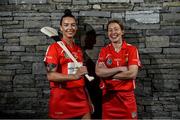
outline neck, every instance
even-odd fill
[[[71,45],[73,41],[73,38],[69,38],[63,37],[63,38],[68,45]]]
[[[121,49],[122,45],[122,41],[117,42],[113,43],[112,44],[116,52],[119,52]]]

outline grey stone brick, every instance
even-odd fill
[[[178,13],[180,11],[180,7],[169,7],[169,11],[171,11],[173,13]]]
[[[79,4],[87,4],[89,2],[86,0],[72,0],[73,4],[76,4],[74,5]]]
[[[42,45],[46,43],[47,43],[46,40],[45,36],[24,36],[20,37],[20,45],[40,45],[41,44]]]
[[[53,0],[54,2],[65,3],[71,3],[73,1],[71,0]]]
[[[11,38],[15,39],[14,38],[16,39],[20,37],[21,36],[26,36],[28,34],[26,33],[5,33],[3,34],[4,38],[9,38],[7,39]]]
[[[64,11],[64,9],[71,9],[72,11],[86,10],[91,10],[91,6],[89,5],[78,4],[74,5],[69,5],[63,6],[65,5],[58,4],[57,7],[58,10],[62,10],[63,13]],[[78,15],[78,13],[75,13],[73,12],[73,15],[77,17]]]
[[[9,0],[9,3],[12,4],[17,4],[15,5],[20,4],[30,4],[28,3],[35,4],[43,4],[47,3],[47,0]]]
[[[20,96],[22,98],[35,97],[37,96],[37,92],[32,92],[26,91],[28,92],[15,92],[14,95],[15,96],[19,98]],[[28,111],[24,110],[20,110],[16,112],[29,113],[33,113],[31,112],[36,113],[32,111],[34,110],[26,110]]]
[[[0,2],[0,6],[1,4],[5,5],[3,4],[8,4],[8,1],[6,0],[1,0]]]
[[[8,39],[7,43],[8,41],[8,44],[12,44],[11,45],[15,43],[17,43],[18,46],[20,40],[18,39]]]
[[[28,69],[25,69],[21,70],[16,70],[16,73],[19,74],[31,74],[32,72],[32,71]]]
[[[60,12],[56,13],[51,13],[50,17],[51,15],[51,20],[56,20],[60,21],[60,19],[63,15],[63,13],[58,13]],[[58,9],[58,4],[57,7]]]
[[[155,111],[153,112],[158,111],[163,111],[163,106],[161,105],[155,105],[151,106],[146,106],[146,111],[150,111],[149,112],[151,111]]]
[[[13,78],[13,83],[14,85],[19,84],[33,84],[34,83],[33,76],[34,75],[29,74],[26,74],[22,75],[15,75],[14,80]]]
[[[154,81],[153,79],[153,85],[155,90],[158,91],[171,91],[178,90],[178,83],[177,85],[178,81],[176,80],[156,80],[162,78],[163,76],[160,77],[159,75],[157,79],[156,77]],[[165,77],[164,79],[166,79]]]
[[[166,6],[171,7],[179,7],[180,5],[180,4],[177,0],[177,3],[176,1],[174,2],[163,2],[163,7],[168,7]]]
[[[125,18],[125,13],[112,13],[111,16],[113,18]]]
[[[139,51],[141,53],[161,53],[162,52],[162,48],[140,48]]]
[[[147,49],[149,46],[150,48],[155,47],[169,47],[169,37],[167,36],[153,36],[149,37],[146,37],[146,45]]]
[[[19,21],[1,21],[0,25],[8,25],[19,24]]]
[[[0,46],[0,50],[3,51],[3,46]]]
[[[12,76],[10,76],[0,75],[0,81],[3,81],[8,82],[12,81]]]
[[[2,38],[2,27],[0,27],[0,38]],[[1,41],[1,40],[0,39],[0,41]]]
[[[79,16],[86,16],[99,17],[110,17],[110,12],[98,11],[80,11]]]
[[[164,48],[163,51],[164,54],[180,54],[180,48]]]
[[[84,17],[80,19],[79,22],[80,23],[88,24],[92,25],[90,24],[97,25],[106,25],[108,21],[108,19],[107,18],[103,18],[91,17],[92,18],[88,17]],[[104,32],[103,33],[104,35]]]
[[[165,13],[161,15],[163,16],[162,17],[163,21],[175,21],[180,20],[179,14],[178,13],[174,13],[168,14],[169,13]]]
[[[8,81],[0,81],[0,87],[1,85],[0,90],[2,92],[8,92],[12,91],[12,83]]]
[[[55,6],[56,5],[32,5],[32,10],[35,10],[41,12],[52,12],[56,9]]]
[[[32,73],[35,74],[46,74],[46,69],[44,63],[33,63],[32,68]]]
[[[5,12],[1,11],[0,14],[1,17],[8,16],[12,16],[12,12]]]
[[[44,13],[30,12],[14,12],[13,15],[15,17],[20,17],[25,16],[30,18],[33,17],[39,17],[39,16],[43,17],[47,17],[51,14],[49,13]]]
[[[36,46],[36,51],[46,51],[48,46],[47,45],[45,46]]]
[[[156,118],[159,119],[171,119],[171,117],[167,117],[171,115],[170,114],[172,113],[164,111],[160,112],[159,111],[155,111],[151,113],[153,114],[150,116],[153,116],[152,119]]]
[[[94,4],[92,8],[96,10],[100,10],[101,8],[100,4]]]
[[[178,111],[172,111],[172,117],[176,119],[179,119],[180,117],[180,112]]]
[[[39,53],[35,52],[37,53],[33,53],[27,52],[29,53],[25,52],[12,52],[11,54],[15,56],[32,56],[30,55],[35,56],[43,56],[45,54],[43,53]]]
[[[178,106],[176,105],[164,105],[164,111],[171,111],[169,112],[174,111],[178,111]]]
[[[143,3],[145,1],[143,0],[130,0],[131,3]]]
[[[13,20],[13,17],[0,17],[1,22],[3,20]]]
[[[21,57],[21,61],[25,62],[23,61],[34,62],[38,62],[43,61],[43,57],[37,56],[23,56]]]
[[[8,51],[0,51],[0,55],[3,56],[9,56],[10,54],[10,52]]]
[[[146,31],[146,35],[153,35],[166,36],[172,36],[179,35],[180,34],[180,30],[172,29],[165,30],[163,29],[161,30],[148,30]]]
[[[15,69],[23,69],[25,67],[21,64],[7,64],[3,67],[6,69],[12,70]]]
[[[117,4],[119,3],[115,4],[101,4],[101,9],[107,11],[107,10],[110,11],[116,11],[120,12],[118,11],[122,12],[127,11],[131,11],[133,9],[133,5],[131,4],[127,4],[125,3],[121,4],[123,3]]]
[[[7,70],[1,69],[0,71],[0,75],[6,75],[10,76],[15,74],[15,70]]]
[[[160,28],[160,24],[149,24],[137,23],[131,22],[133,23],[128,22],[130,23],[126,23],[126,25],[128,28],[135,29],[141,29],[145,30],[150,29],[159,29]]]
[[[160,59],[152,60],[152,64],[158,63],[159,64],[163,63],[161,64],[165,63],[163,64],[169,64],[167,63],[171,64],[176,63],[180,63],[179,59],[172,59],[168,58],[170,59]]]
[[[23,29],[13,28],[15,29],[9,28],[7,28],[3,30],[3,32],[10,33],[18,33],[16,32],[21,33],[27,33],[28,31],[28,29]]]
[[[126,21],[135,20],[136,22],[143,23],[159,23],[160,22],[159,13],[157,13],[153,11],[127,11],[126,14],[126,19],[125,17]]]
[[[129,3],[129,0],[89,0],[89,3],[102,3],[100,2],[109,3]]]
[[[36,21],[25,21],[24,26],[26,28],[40,28],[46,26],[51,26],[51,23],[48,21],[40,21],[34,20]]]
[[[25,47],[23,46],[4,46],[4,50],[7,51],[25,51]]]

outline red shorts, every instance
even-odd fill
[[[136,101],[134,93],[134,91],[128,92],[112,91],[108,91],[107,93],[107,90],[105,96],[104,94],[102,99],[103,101],[103,106],[102,104],[103,108],[102,119],[137,119],[137,112]],[[105,92],[104,89],[103,92]]]
[[[85,115],[86,113],[90,112],[90,108],[88,100],[85,92],[83,87],[78,87],[80,88],[63,89],[65,88],[52,88],[50,92],[49,109],[49,117],[52,118],[57,118],[62,119],[69,118],[73,118]]]

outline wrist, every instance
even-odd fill
[[[127,66],[120,66],[119,69],[120,72],[127,71],[128,70]]]
[[[70,80],[75,80],[79,79],[78,75],[74,74],[70,74]]]
[[[80,78],[81,77],[77,74],[73,74],[74,78],[73,80],[76,80]]]

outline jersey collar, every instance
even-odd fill
[[[71,48],[70,45],[67,44],[66,40],[62,38],[61,40],[65,45],[66,47]],[[72,42],[72,48],[76,47],[75,46],[75,44],[73,40]]]
[[[127,48],[127,44],[124,38],[122,41],[122,45],[121,50],[123,50]],[[109,45],[110,49],[114,51],[114,48],[111,42]]]

